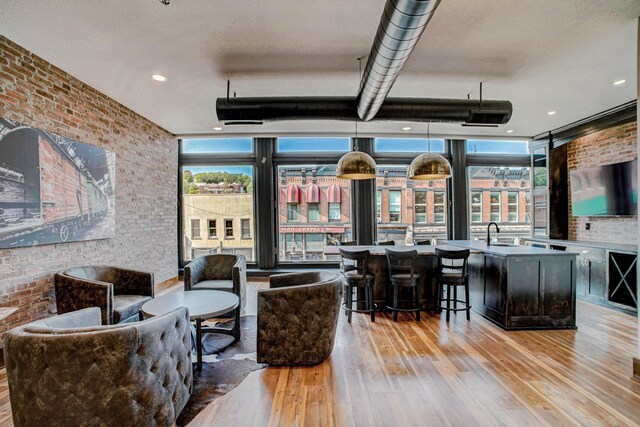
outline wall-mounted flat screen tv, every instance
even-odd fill
[[[638,184],[637,169],[637,160],[618,163],[580,169],[570,172],[571,193],[572,201],[572,216],[637,216],[637,188]]]

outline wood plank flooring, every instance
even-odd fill
[[[419,324],[403,313],[395,324],[388,315],[379,315],[372,325],[365,314],[354,314],[352,325],[341,315],[334,352],[328,361],[313,367],[282,368],[274,367],[254,372],[236,389],[212,403],[191,422],[190,426],[456,426],[484,425],[513,426],[563,425],[618,426],[640,425],[640,384],[630,379],[637,338],[637,325],[634,317],[578,301],[578,331],[538,331],[506,332],[472,312],[471,323],[463,315],[453,316],[449,325],[438,316],[424,314]],[[0,370],[0,425],[12,425],[5,370]],[[255,313],[255,294],[265,283],[251,282],[248,288],[247,314]],[[180,284],[166,291],[182,288]]]
[[[280,368],[274,367],[252,373],[239,387],[211,404],[189,426],[231,425],[238,426],[511,426],[565,425],[618,426],[640,425],[640,383],[631,380],[632,358],[635,354],[637,335],[636,318],[586,303],[578,302],[578,331],[538,331],[506,332],[474,313],[468,323],[463,314],[453,316],[449,325],[438,316],[424,315],[419,324],[407,315],[401,315],[395,324],[389,315],[376,316],[376,323],[370,323],[366,315],[354,315],[353,324],[348,324],[343,314],[340,319],[335,349],[330,359],[315,367]]]

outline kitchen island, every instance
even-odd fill
[[[448,241],[448,245],[472,250],[469,260],[470,288],[470,297],[473,310],[507,330],[526,329],[576,329],[576,253],[524,246],[493,244],[488,246],[482,241]]]
[[[576,254],[569,252],[522,246],[498,244],[487,246],[484,241],[446,241],[437,247],[445,249],[468,249],[472,252],[469,259],[470,293],[472,309],[505,329],[575,329],[576,279]],[[427,310],[438,311],[436,306],[437,284],[436,279],[437,259],[434,245],[418,246],[393,246],[392,250],[418,250],[416,263],[417,271],[420,275],[421,301]],[[328,254],[339,254],[339,248],[349,251],[369,250],[371,254],[369,261],[369,272],[375,276],[374,300],[381,307],[389,303],[390,291],[385,250],[389,246],[327,246],[324,252]]]

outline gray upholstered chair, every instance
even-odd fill
[[[185,307],[142,322],[102,326],[100,308],[93,307],[49,318],[12,329],[5,335],[4,348],[13,420],[15,426],[60,426],[83,425],[120,426],[171,426],[186,404],[192,391],[191,337],[188,311]]]
[[[269,279],[270,289],[262,289],[258,291],[257,302],[257,362],[275,365],[311,365],[320,363],[330,356],[333,349],[342,295],[342,277],[339,273],[329,272],[311,271],[309,272],[272,275]]]
[[[184,287],[185,291],[199,290],[215,290],[231,292],[238,296],[240,301],[238,308],[234,310],[234,327],[231,334],[237,339],[240,337],[240,314],[244,309],[246,302],[246,259],[244,255],[226,254],[201,255],[184,267]]]
[[[152,273],[109,266],[96,266],[76,267],[57,273],[54,277],[57,312],[61,314],[89,307],[99,307],[102,311],[102,321],[104,325],[123,323],[139,320],[139,311],[143,304],[154,297],[154,279]]]

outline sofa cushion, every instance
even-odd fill
[[[115,324],[125,320],[130,317],[138,313],[143,304],[152,299],[151,297],[138,295],[114,295],[114,306],[113,323]]]
[[[199,290],[226,290],[231,291],[233,288],[233,280],[206,280],[198,283],[194,285],[192,285],[192,289]]]

